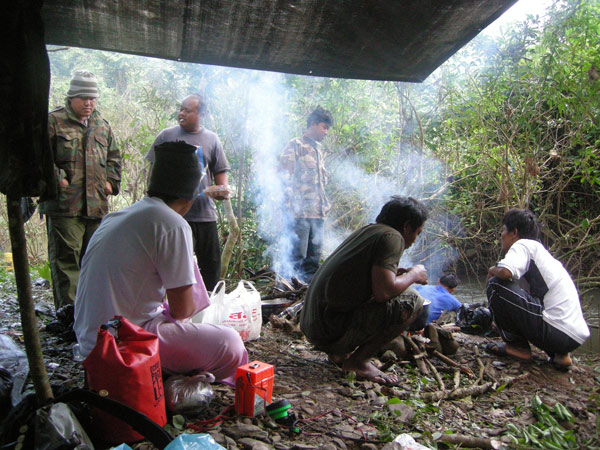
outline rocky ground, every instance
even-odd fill
[[[410,434],[419,444],[432,448],[600,448],[600,368],[598,355],[576,355],[574,367],[568,372],[558,371],[546,362],[542,353],[536,353],[533,362],[518,362],[510,359],[490,356],[481,349],[481,344],[491,339],[454,332],[454,337],[460,344],[459,352],[446,362],[435,356],[424,357],[429,374],[421,373],[411,357],[406,360],[386,359],[387,370],[399,374],[402,382],[394,388],[354,379],[353,374],[344,373],[327,361],[324,354],[312,350],[310,345],[290,322],[278,320],[265,325],[261,338],[247,344],[251,360],[258,360],[275,366],[273,401],[287,399],[298,420],[293,427],[283,426],[264,416],[253,418],[235,416],[233,412],[234,389],[221,385],[213,385],[214,398],[210,405],[194,417],[171,416],[168,428],[174,435],[184,432],[209,432],[224,448],[264,449],[380,449],[399,435]],[[38,314],[44,358],[51,384],[70,387],[83,385],[83,370],[72,358],[72,344],[44,330],[45,325],[54,318],[49,288],[34,286],[33,293]],[[0,331],[21,346],[23,342],[14,283],[8,275],[0,285]],[[151,450],[153,445],[143,442],[131,446],[137,449]],[[25,390],[32,390],[28,382]]]

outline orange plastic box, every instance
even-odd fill
[[[254,361],[245,365],[238,367],[236,374],[235,393],[235,410],[237,414],[245,415],[249,417],[254,417],[264,412],[267,405],[271,403],[274,379],[274,368],[272,365],[258,361]]]

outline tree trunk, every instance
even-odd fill
[[[20,204],[20,198],[7,197],[7,210],[9,221],[9,228],[13,260],[14,268],[24,341],[31,375],[35,390],[37,403],[40,406],[47,403],[53,396],[43,360],[32,296],[26,245],[26,241]]]

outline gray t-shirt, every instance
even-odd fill
[[[213,222],[217,220],[216,209],[214,202],[211,198],[202,193],[207,188],[213,184],[213,179],[214,175],[228,171],[230,167],[222,146],[217,134],[203,127],[196,133],[188,133],[179,125],[162,130],[158,135],[147,154],[145,158],[153,164],[155,159],[154,147],[162,143],[172,141],[183,141],[187,143],[201,148],[202,152],[197,153],[203,168],[203,176],[200,183],[200,193],[195,200],[191,209],[184,217],[187,221],[194,222]]]

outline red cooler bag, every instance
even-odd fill
[[[167,422],[159,350],[159,342],[157,336],[133,324],[121,316],[115,316],[113,320],[99,327],[96,345],[83,363],[86,372],[89,389],[109,398],[121,402],[144,414],[159,425],[164,426]],[[93,415],[105,442],[117,444],[139,441],[144,438],[122,421],[98,410],[94,410]]]

